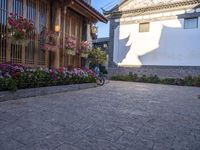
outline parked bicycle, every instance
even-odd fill
[[[102,86],[105,84],[105,79],[103,73],[100,72],[99,66],[95,66],[94,65],[93,70],[96,74],[97,81],[97,85]]]
[[[98,77],[97,75],[97,85],[102,86],[105,84],[105,79],[103,74],[102,73],[99,73]]]

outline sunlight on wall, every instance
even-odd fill
[[[195,65],[200,64],[199,59],[197,59],[200,55],[200,46],[197,40],[200,34],[200,29],[195,29],[187,30],[183,28],[184,20],[182,19],[173,19],[175,20],[156,21],[150,23],[150,32],[139,33],[139,24],[135,24],[121,25],[115,31],[115,36],[114,41],[115,39],[114,50],[114,62],[120,66],[125,66],[156,65]]]

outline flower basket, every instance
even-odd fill
[[[55,32],[52,30],[49,31],[45,28],[43,28],[42,32],[40,34],[39,40],[40,44],[40,48],[46,50],[54,52],[55,51],[59,49],[60,47],[58,43],[57,45],[57,36],[56,32]]]
[[[74,55],[72,56],[76,55],[76,54],[75,50],[71,49],[67,49],[65,50],[66,54],[70,55]]]
[[[9,17],[8,18],[8,22],[10,26],[10,29],[9,27],[7,37],[11,39],[11,43],[19,45],[23,44],[27,44],[32,40],[34,40],[35,36],[35,34],[34,29],[35,29],[32,21],[27,19],[22,16],[18,16],[11,13]]]
[[[81,47],[79,51],[79,52],[81,55],[81,57],[87,58],[89,53],[90,47],[89,43],[87,42],[89,41],[81,41]]]
[[[65,40],[65,50],[66,54],[72,55],[76,55],[76,50],[75,52],[76,48],[76,38],[72,37],[67,37]]]

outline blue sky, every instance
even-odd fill
[[[109,9],[114,6],[114,5],[118,3],[119,0],[92,0],[92,6],[96,8],[96,9],[102,13],[101,9],[102,7],[107,10],[108,9]],[[109,35],[109,22],[108,24],[100,23],[99,23],[97,24],[98,28],[98,38],[103,37],[108,37]]]

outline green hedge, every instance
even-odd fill
[[[156,75],[154,76],[148,76],[144,75],[138,76],[140,75],[130,73],[129,75],[117,75],[113,76],[110,78],[111,80],[122,81],[139,82],[147,83],[164,84],[171,85],[188,86],[193,86],[200,87],[200,75],[196,77],[192,77],[190,76],[186,77],[183,79],[179,79],[169,78],[161,79],[157,76]]]

